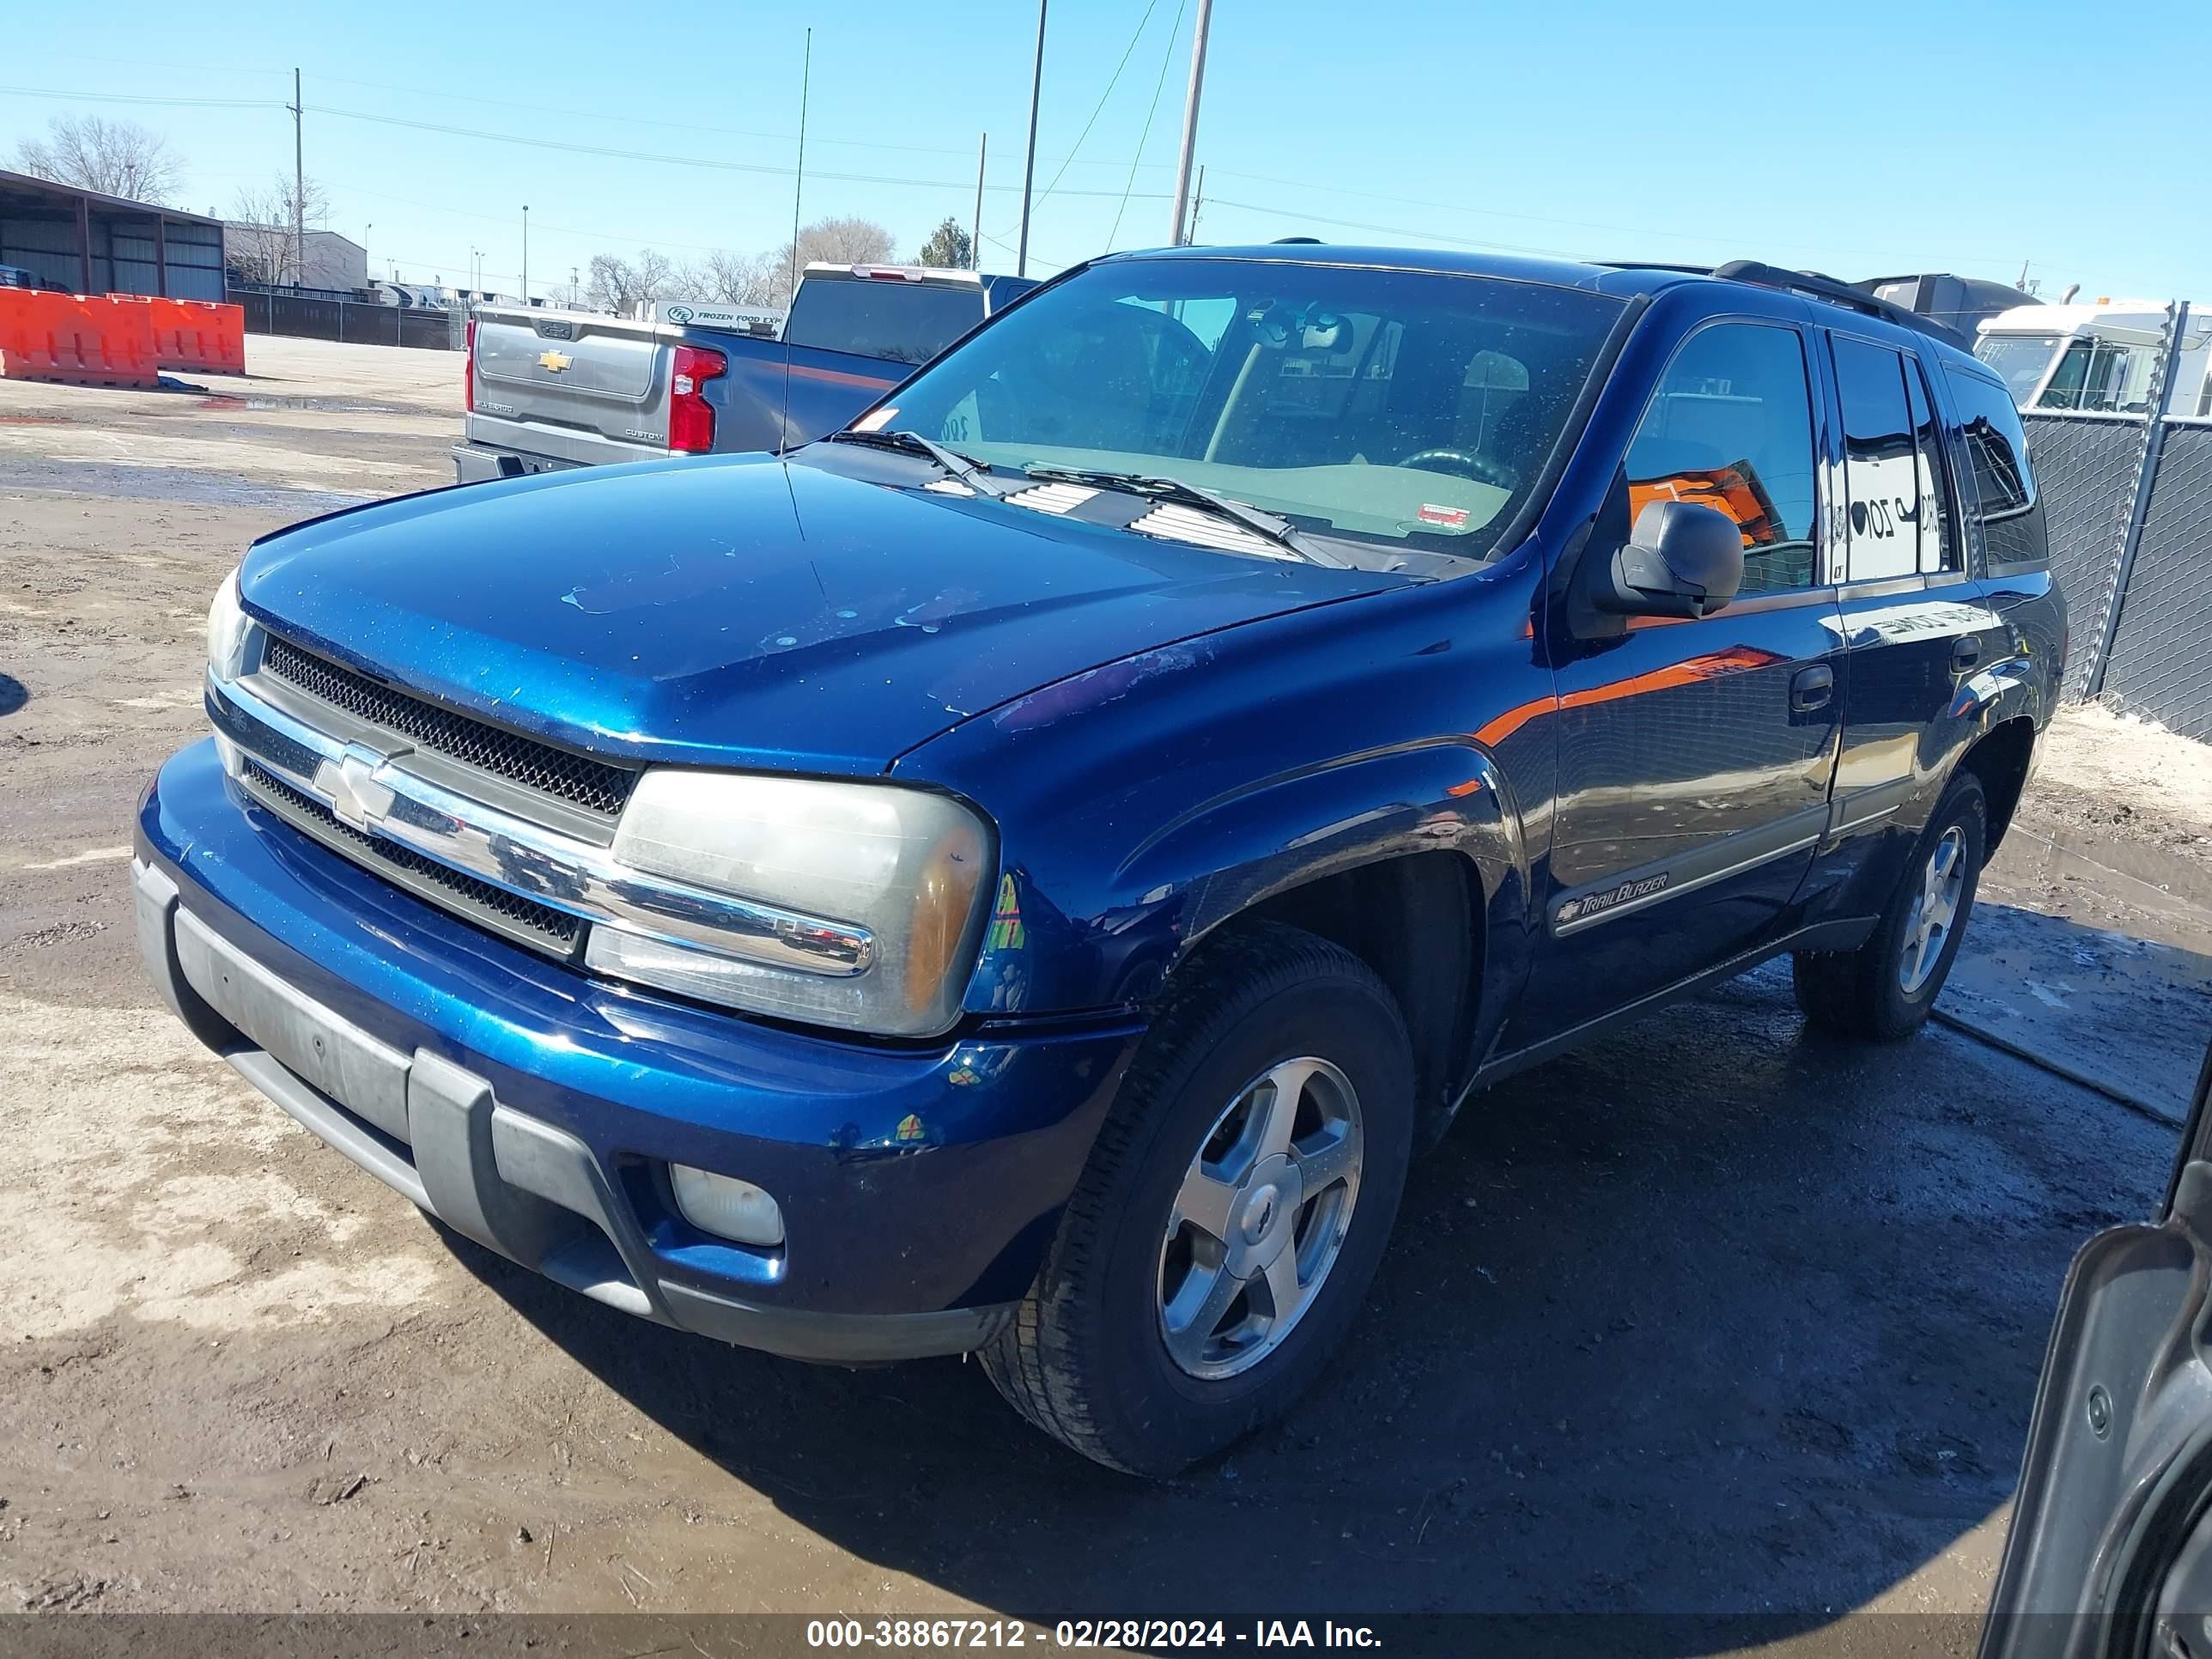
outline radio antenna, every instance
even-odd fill
[[[793,232],[787,270],[788,290],[783,337],[786,350],[778,450],[787,448],[789,432],[789,398],[792,368],[792,343],[789,334],[790,314],[799,283],[798,260],[803,181],[805,137],[811,76],[811,27],[805,31],[797,163],[794,179]]]

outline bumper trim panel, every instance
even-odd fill
[[[308,1000],[252,960],[230,949],[199,919],[179,908],[173,917],[174,947],[185,981],[216,1014],[320,1093],[344,1103],[349,1110],[397,1142],[410,1142],[408,1057]]]
[[[665,1278],[630,1206],[586,1144],[565,1130],[499,1103],[490,1081],[422,1047],[407,1054],[386,1044],[284,981],[181,906],[176,880],[142,854],[131,866],[142,952],[165,1002],[244,1078],[317,1137],[457,1232],[569,1288],[626,1313],[732,1344],[799,1359],[848,1365],[964,1352],[989,1342],[1013,1316],[1012,1303],[909,1314],[858,1314],[757,1306]]]
[[[797,1359],[830,1364],[872,1363],[963,1353],[988,1345],[1012,1321],[1017,1304],[1006,1304],[939,1312],[897,1315],[844,1315],[771,1309],[741,1303],[682,1285],[663,1280],[659,1287],[679,1325],[732,1344]]]

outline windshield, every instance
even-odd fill
[[[1977,342],[1973,354],[1978,360],[1997,372],[2016,404],[2024,405],[2033,394],[2060,341],[2057,335],[1984,334]]]
[[[872,278],[808,273],[797,289],[784,329],[784,338],[792,344],[914,364],[925,362],[981,320],[984,311],[980,283],[930,283],[899,278]]]
[[[1170,477],[1283,516],[1302,528],[1473,556],[1486,552],[1534,485],[1623,305],[1606,295],[1505,279],[1258,260],[1180,258],[1103,264],[1025,302],[910,381],[875,423],[911,429],[997,468],[1067,467]]]

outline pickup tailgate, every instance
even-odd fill
[[[570,313],[548,316],[486,307],[477,313],[473,356],[474,404],[466,425],[469,439],[586,463],[616,459],[608,445],[656,454],[665,450],[667,430],[667,378],[662,365],[675,331],[630,319]]]

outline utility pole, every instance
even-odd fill
[[[295,117],[295,183],[294,209],[295,288],[304,286],[304,194],[302,117],[300,70],[295,66],[295,99],[289,109]]]
[[[522,209],[521,303],[526,309],[530,303],[528,276],[528,204],[524,204]]]
[[[1039,0],[1038,24],[1023,194],[1016,276],[1025,276],[1030,222],[1031,202],[1048,5],[1048,0]],[[1201,0],[1202,7],[1208,0]]]
[[[974,232],[971,240],[970,270],[980,270],[980,253],[982,234],[981,229],[986,157],[988,150],[988,132],[980,137],[978,169],[974,222]]]
[[[803,184],[804,153],[808,99],[811,82],[811,29],[806,30],[802,75],[802,92],[799,132],[797,166],[794,179],[793,233],[788,264],[787,307],[795,295],[798,282],[798,259]],[[788,378],[787,374],[785,394],[787,407]]]
[[[1189,239],[1186,232],[1186,210],[1189,199],[1192,165],[1208,38],[1212,0],[1199,0],[1194,37],[1192,59],[1173,205],[1172,245],[1184,246]]]

